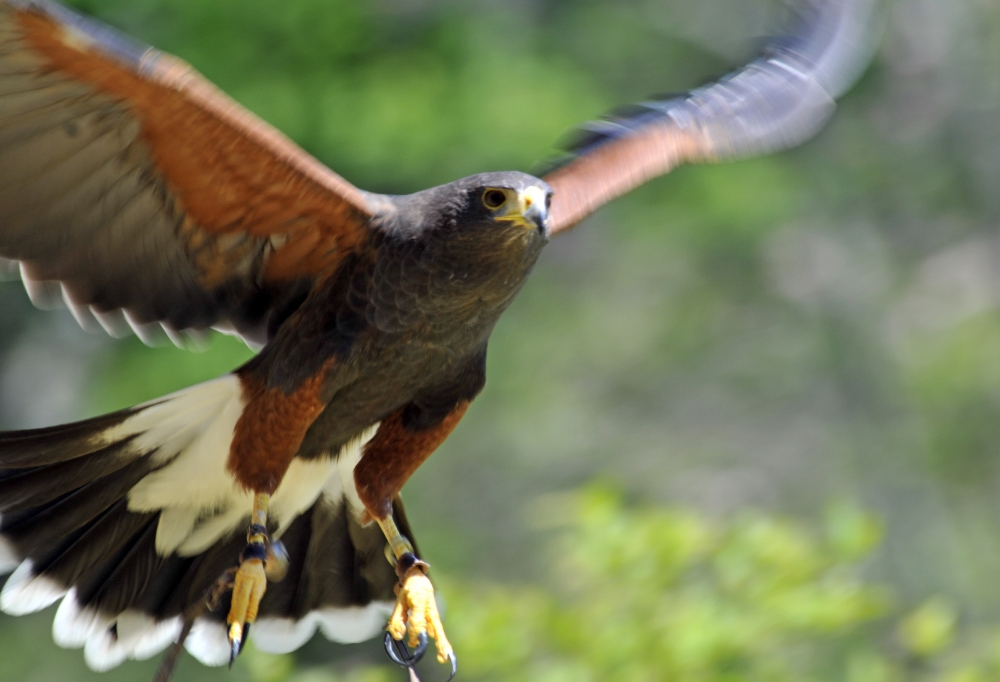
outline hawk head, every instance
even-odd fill
[[[391,204],[376,223],[380,257],[380,273],[398,272],[398,286],[414,294],[426,292],[417,305],[445,309],[478,309],[477,316],[484,319],[498,315],[525,281],[549,236],[548,212],[553,191],[544,181],[521,172],[495,172],[476,175],[410,195],[389,197]]]
[[[547,242],[549,234],[548,214],[553,192],[546,182],[530,175],[519,172],[493,172],[478,174],[407,196],[391,197],[394,210],[390,214],[390,230],[405,235],[437,235],[458,238],[464,235],[475,235],[491,242],[499,238],[499,242],[516,237],[528,245],[540,246]]]
[[[508,279],[512,285],[527,275],[549,237],[549,211],[553,191],[545,181],[521,172],[494,172],[475,175],[410,195],[391,197],[392,209],[386,212],[380,229],[393,240],[420,246],[427,256],[433,256],[434,267],[451,270],[456,274],[476,272],[481,276],[491,272]]]

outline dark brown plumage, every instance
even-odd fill
[[[562,164],[540,179],[517,172],[481,174],[405,197],[373,195],[354,188],[223,94],[177,59],[139,45],[48,0],[0,0],[0,258],[16,263],[34,302],[65,301],[82,325],[120,333],[130,327],[146,340],[161,332],[175,340],[213,328],[237,333],[262,351],[235,373],[148,404],[81,423],[0,435],[0,570],[16,569],[0,596],[0,607],[11,613],[30,613],[62,598],[53,633],[60,644],[86,647],[87,661],[97,669],[158,652],[181,633],[182,621],[224,571],[240,563],[235,586],[217,612],[199,614],[187,646],[204,663],[221,664],[242,647],[243,625],[256,619],[257,598],[238,596],[264,589],[260,568],[278,560],[265,552],[279,536],[288,550],[288,575],[264,591],[254,629],[263,650],[288,651],[302,644],[318,627],[333,639],[356,642],[384,628],[397,580],[420,580],[423,574],[397,494],[408,478],[453,429],[484,384],[487,343],[495,323],[525,282],[550,234],[572,227],[600,205],[684,161],[707,161],[780,149],[810,137],[831,114],[834,100],[864,63],[868,0],[830,0],[807,5],[791,37],[733,76],[677,99],[647,103],[622,116],[594,124]],[[387,544],[402,566],[399,576],[382,555]],[[404,614],[433,604],[405,603]],[[438,655],[450,654],[442,635]]]

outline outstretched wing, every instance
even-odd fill
[[[632,108],[629,114],[587,124],[567,159],[544,177],[554,191],[550,222],[552,234],[570,228],[602,205],[685,162],[709,162],[761,154],[791,147],[811,138],[824,124],[835,109],[835,98],[845,91],[868,63],[874,44],[872,24],[876,0],[808,0],[798,13],[790,34],[770,45],[763,56],[723,79],[674,99],[645,102]]]
[[[178,59],[132,41],[49,0],[0,0],[0,266],[17,267],[33,300],[40,305],[61,297],[84,327],[102,326],[115,334],[131,326],[145,340],[161,328],[175,341],[181,331],[215,327],[238,332],[251,342],[266,342],[269,318],[281,314],[322,275],[364,240],[373,207],[362,193],[228,97]]]

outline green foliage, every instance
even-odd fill
[[[887,587],[862,580],[864,564],[883,536],[879,521],[845,500],[830,504],[822,530],[817,531],[789,519],[747,512],[728,522],[683,510],[625,504],[620,494],[606,486],[592,486],[577,494],[550,498],[537,511],[562,526],[552,542],[558,559],[548,589],[442,582],[449,609],[446,622],[468,679],[517,682],[635,682],[660,679],[678,682],[797,682],[806,680],[975,682],[994,678],[1000,671],[1000,630],[980,627],[960,629],[955,605],[943,597],[933,597],[909,612],[896,609]]]
[[[452,639],[463,656],[463,668],[473,679],[554,681],[566,679],[623,682],[659,679],[713,682],[820,679],[832,650],[845,661],[850,637],[886,614],[890,603],[884,589],[865,585],[857,578],[857,547],[831,539],[844,534],[842,527],[817,538],[795,522],[751,513],[728,523],[681,510],[626,506],[618,494],[604,487],[593,487],[557,502],[570,511],[571,519],[555,540],[558,559],[551,590],[459,587],[445,583]],[[859,513],[859,524],[872,528],[873,522]]]
[[[726,521],[680,509],[627,504],[616,489],[594,484],[575,494],[547,496],[532,512],[551,537],[552,573],[543,585],[506,585],[436,577],[447,608],[444,621],[459,656],[462,679],[489,682],[644,682],[651,679],[678,682],[899,682],[976,682],[994,679],[1000,668],[1000,628],[960,627],[956,607],[941,595],[908,611],[896,607],[887,587],[863,580],[864,567],[882,537],[880,522],[846,500],[832,503],[820,530],[774,515],[747,513]],[[291,670],[289,656],[267,656],[252,650],[245,660],[255,682],[381,682],[403,678],[391,667]],[[434,662],[421,665],[425,679],[437,679]]]
[[[931,598],[903,619],[899,627],[899,638],[903,646],[915,656],[926,657],[939,653],[951,644],[954,638],[957,621],[957,614],[951,604],[940,598]]]

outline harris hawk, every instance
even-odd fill
[[[293,651],[319,630],[337,642],[361,641],[387,629],[386,646],[405,638],[420,651],[434,638],[440,662],[456,662],[436,610],[434,593],[398,497],[406,480],[455,427],[484,384],[487,343],[497,319],[523,285],[548,238],[575,225],[602,205],[684,162],[710,162],[785,149],[813,136],[870,56],[873,0],[804,0],[787,35],[769,45],[761,57],[727,77],[678,97],[650,101],[585,127],[565,159],[541,178],[517,172],[483,173],[407,196],[385,196],[358,190],[211,85],[184,63],[49,0],[0,0],[0,258],[15,265],[33,302],[63,301],[84,327],[135,331],[144,341],[163,331],[174,340],[213,328],[235,334],[261,350],[252,360],[226,376],[126,410],[76,423],[0,434],[0,572],[13,572],[0,593],[0,608],[13,615],[34,612],[61,600],[52,629],[57,644],[83,648],[87,663],[97,670],[156,654],[175,642],[209,666],[233,661],[252,626],[260,650]]]

